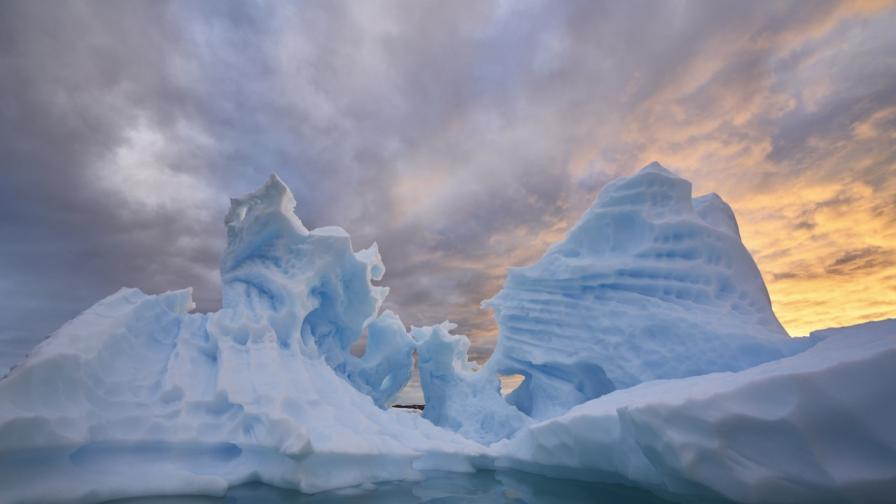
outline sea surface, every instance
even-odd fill
[[[585,503],[666,504],[678,501],[662,498],[642,489],[619,485],[594,483],[543,477],[515,471],[480,471],[470,474],[431,472],[420,482],[387,482],[310,495],[257,483],[248,484],[232,488],[224,497],[151,497],[113,501],[117,504],[171,504],[204,503],[253,504],[295,503],[303,504],[338,503],[430,503],[434,504],[465,503],[527,503],[534,504]]]

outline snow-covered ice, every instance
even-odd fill
[[[294,213],[294,197],[276,176],[255,193],[234,200],[226,218],[228,245],[221,261],[223,308],[216,313],[194,313],[190,289],[153,295],[125,288],[101,301],[58,330],[0,380],[0,502],[93,501],[131,496],[174,494],[222,494],[230,486],[254,480],[309,492],[389,480],[414,480],[428,470],[465,471],[508,468],[567,478],[625,482],[688,497],[724,497],[746,502],[883,501],[896,494],[896,321],[816,332],[811,338],[789,339],[774,316],[759,272],[740,240],[733,211],[715,195],[692,199],[690,184],[655,164],[610,184],[576,226],[534,266],[512,270],[501,293],[492,300],[502,332],[495,355],[481,368],[467,359],[468,341],[450,322],[407,330],[396,313],[379,311],[389,289],[374,284],[385,272],[376,245],[355,253],[347,233],[337,226],[308,230]],[[427,406],[423,416],[387,409],[411,376],[415,355]],[[499,375],[522,374],[525,382],[506,399],[500,395]],[[348,350],[366,332],[366,351],[358,358]]]

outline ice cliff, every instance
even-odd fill
[[[0,380],[0,502],[88,502],[133,496],[175,494],[221,495],[230,486],[253,480],[310,492],[380,481],[419,479],[429,470],[518,469],[550,476],[630,483],[679,497],[754,502],[885,502],[896,493],[896,373],[896,320],[820,332],[810,339],[789,340],[774,316],[759,271],[741,242],[732,210],[715,195],[692,199],[689,183],[655,164],[609,185],[566,237],[533,266],[512,270],[502,291],[491,301],[502,332],[494,356],[481,368],[467,359],[469,340],[448,323],[407,330],[396,314],[380,311],[388,289],[374,284],[385,272],[376,245],[356,253],[341,227],[308,230],[294,213],[295,199],[276,176],[256,192],[233,200],[226,220],[228,243],[221,261],[223,308],[216,313],[194,313],[189,289],[149,296],[135,289],[122,289],[68,322]],[[410,377],[415,355],[427,404],[423,417],[386,408]],[[525,382],[506,399],[499,394],[499,374],[523,374]],[[357,358],[348,349],[366,331],[366,352]]]

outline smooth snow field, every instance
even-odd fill
[[[217,312],[196,314],[190,288],[153,295],[123,287],[62,326],[0,379],[0,503],[94,502],[134,498],[156,503],[164,495],[181,502],[555,502],[792,502],[896,502],[896,319],[822,331],[803,338],[789,338],[775,316],[762,276],[741,238],[733,210],[716,194],[693,197],[690,183],[655,163],[607,185],[581,219],[536,264],[510,270],[502,291],[483,304],[494,309],[501,333],[493,356],[482,366],[468,359],[469,340],[447,321],[424,327],[406,327],[398,314],[381,309],[390,289],[380,283],[386,269],[375,243],[356,252],[347,232],[336,226],[308,230],[296,214],[293,194],[276,175],[255,192],[233,200],[225,221],[228,242],[220,263],[224,306]],[[390,408],[416,371],[427,406],[422,414]],[[502,396],[500,377],[513,375],[522,381],[513,392]],[[350,352],[363,333],[368,339],[362,356]]]

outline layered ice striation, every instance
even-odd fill
[[[603,189],[592,206],[562,240],[532,266],[511,269],[501,293],[483,304],[494,309],[501,330],[497,348],[483,371],[499,375],[520,374],[526,378],[507,400],[533,419],[551,418],[584,401],[652,379],[688,377],[718,371],[737,371],[805,349],[810,341],[790,339],[774,315],[767,291],[757,266],[742,242],[732,209],[715,193],[692,199],[691,183],[653,162],[631,177],[617,179]]]
[[[438,428],[418,416],[382,409],[410,377],[413,342],[394,313],[377,314],[388,289],[370,284],[384,273],[376,246],[354,253],[347,233],[336,227],[307,230],[293,212],[295,200],[280,180],[274,176],[261,190],[233,201],[226,219],[228,244],[220,265],[224,289],[222,310],[208,314],[189,313],[193,306],[189,289],[152,296],[126,288],[101,301],[57,331],[0,382],[0,502],[94,501],[128,496],[179,493],[222,494],[229,485],[254,480],[311,492],[373,481],[418,478],[420,468],[470,469],[467,457],[480,448],[458,435]],[[358,359],[348,349],[366,327],[368,334],[367,352]]]

